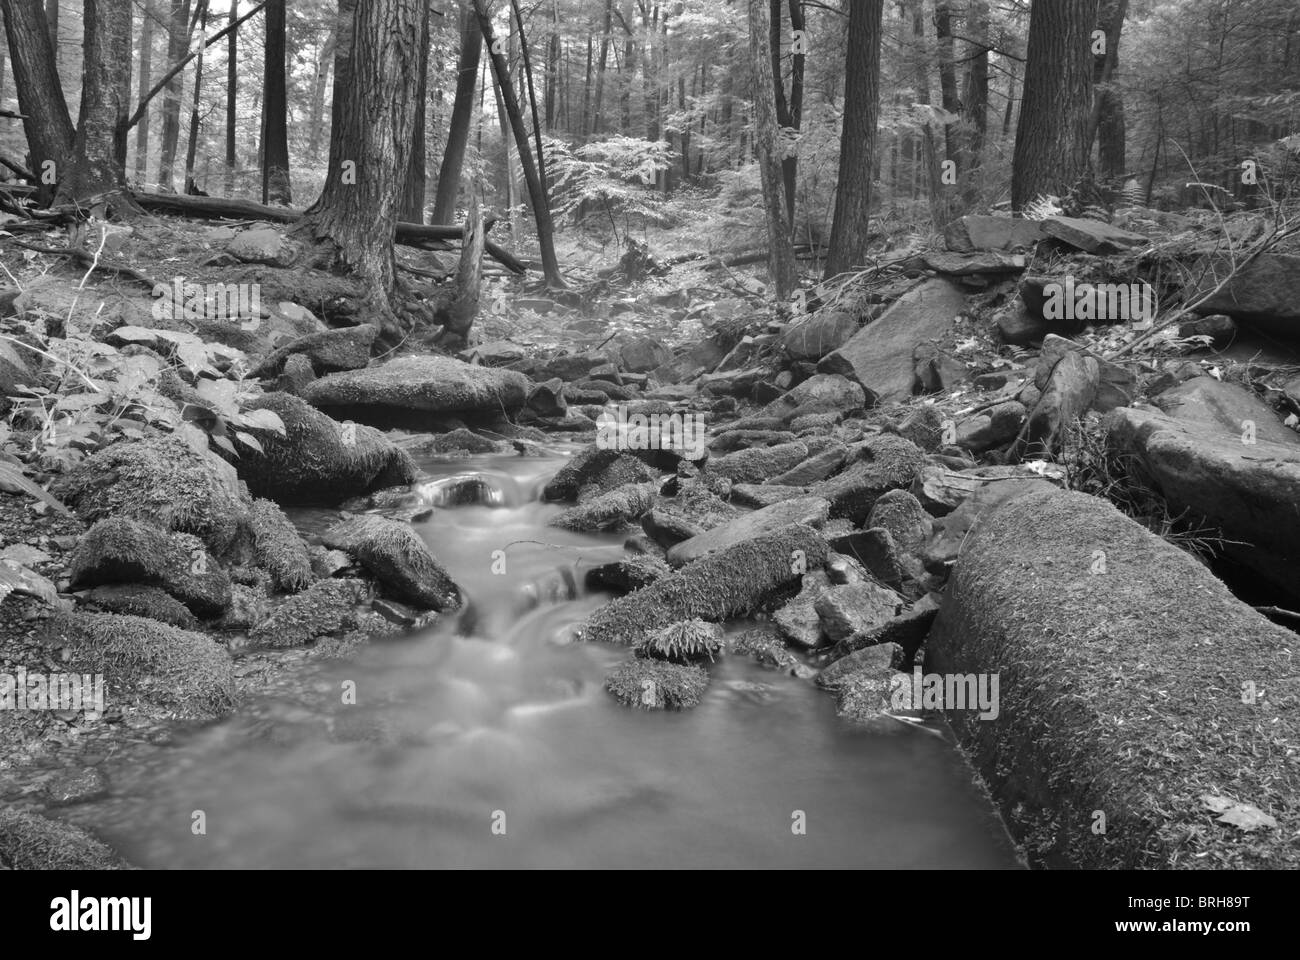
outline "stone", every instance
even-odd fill
[[[700,666],[679,664],[653,659],[633,658],[622,663],[606,678],[605,689],[625,706],[642,709],[659,710],[681,710],[696,706],[701,700],[709,682],[708,673]]]
[[[864,647],[837,659],[819,672],[816,682],[819,687],[830,690],[838,690],[853,674],[863,670],[878,671],[891,671],[900,669],[906,659],[905,651],[898,644],[891,642],[884,642],[876,645]]]
[[[817,602],[832,586],[826,573],[821,570],[810,570],[803,578],[801,588],[798,594],[772,615],[772,622],[786,642],[801,649],[812,650],[824,645],[827,641],[822,629],[821,619],[816,607]]]
[[[978,453],[1007,444],[1017,437],[1026,419],[1026,408],[1016,400],[1009,400],[964,420],[957,426],[956,445],[977,454]]]
[[[256,644],[278,648],[302,646],[326,636],[341,635],[357,628],[361,621],[359,605],[370,601],[370,590],[362,579],[320,579],[306,590],[290,597],[249,633],[249,640]]]
[[[1027,257],[1023,254],[1006,254],[995,251],[987,250],[971,252],[948,252],[930,251],[922,255],[926,267],[937,272],[954,276],[962,276],[992,274],[1005,274],[1021,271],[1026,267]]]
[[[1041,221],[1041,229],[1046,236],[1056,239],[1087,253],[1101,255],[1121,253],[1131,248],[1144,245],[1149,241],[1145,236],[1115,227],[1102,222],[1087,219],[1053,216]]]
[[[745,484],[741,483],[731,486],[731,501],[737,505],[755,508],[761,508],[803,496],[807,493],[807,487],[788,486],[769,483],[759,484]]]
[[[624,344],[620,349],[619,354],[622,368],[634,373],[647,373],[671,361],[672,355],[668,348],[654,338],[642,337]]]
[[[812,495],[823,497],[831,501],[831,518],[845,517],[859,524],[865,519],[877,499],[887,491],[909,486],[925,462],[925,455],[916,445],[901,437],[882,433],[859,444],[856,460],[851,453],[849,465],[838,475],[811,486],[809,490]]]
[[[515,371],[470,365],[450,357],[423,355],[401,357],[368,369],[331,374],[315,381],[303,390],[303,399],[327,413],[336,410],[363,422],[377,421],[380,426],[404,414],[458,414],[497,414],[519,410],[523,406],[528,388],[528,380]]]
[[[399,600],[437,611],[454,611],[463,603],[459,589],[425,543],[408,524],[373,515],[361,515],[345,520],[327,529],[321,538],[326,548],[341,550],[353,556]]]
[[[227,251],[233,256],[244,263],[259,263],[277,267],[287,267],[292,266],[297,257],[297,246],[277,230],[270,227],[262,227],[243,231],[227,244]]]
[[[1300,339],[1300,254],[1263,253],[1238,271],[1224,289],[1197,307],[1197,312],[1204,314],[1227,314],[1243,325],[1268,335],[1292,341]],[[1207,280],[1202,293],[1211,291],[1219,280]],[[1231,268],[1224,263],[1214,275],[1220,278]]]
[[[915,496],[906,490],[896,489],[885,493],[877,499],[868,516],[866,523],[866,528],[883,528],[888,530],[898,547],[909,552],[917,550],[929,537],[932,527],[932,519]]]
[[[670,547],[667,553],[667,562],[674,567],[679,567],[724,550],[734,545],[796,523],[819,528],[826,522],[830,503],[817,497],[801,497],[780,502],[738,517]]]
[[[545,382],[533,384],[527,392],[523,413],[523,420],[548,417],[565,417],[567,409],[567,402],[564,395],[564,381],[558,378],[554,378]]]
[[[248,378],[269,379],[279,374],[289,356],[300,355],[308,361],[314,374],[320,376],[332,373],[365,368],[369,363],[371,349],[378,331],[374,325],[362,324],[357,326],[333,329],[307,335],[277,348],[248,373]]]
[[[923,553],[923,561],[926,569],[938,575],[947,574],[950,565],[957,560],[966,537],[984,515],[993,508],[1007,502],[1036,493],[1055,492],[1059,489],[1043,479],[1009,479],[1002,481],[985,483],[975,490],[954,510],[946,516],[934,522],[932,535]]]
[[[623,530],[635,524],[655,503],[657,492],[657,483],[632,483],[623,485],[568,510],[548,520],[548,525],[568,530],[588,532]]]
[[[1030,248],[1045,236],[1038,221],[1007,217],[967,215],[952,222],[944,229],[945,243],[949,251],[966,252],[978,250],[1009,250]]]
[[[805,460],[808,455],[808,447],[804,442],[797,441],[769,447],[752,447],[736,451],[710,461],[709,469],[711,473],[731,479],[735,483],[761,483],[784,473]]]
[[[904,604],[901,596],[886,587],[870,582],[864,582],[832,587],[814,602],[814,607],[820,620],[822,631],[834,642],[878,626],[894,618]]]
[[[848,455],[846,446],[837,441],[818,453],[810,455],[808,459],[783,473],[764,482],[772,485],[805,487],[829,477],[841,469]]]
[[[1213,344],[1222,345],[1231,341],[1236,337],[1238,330],[1236,322],[1227,314],[1210,314],[1181,322],[1178,328],[1178,336],[1183,339],[1195,337],[1208,337]]]
[[[859,322],[850,313],[840,310],[823,310],[795,321],[779,338],[779,345],[786,355],[796,360],[817,361],[849,340],[859,329]]]

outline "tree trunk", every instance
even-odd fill
[[[790,298],[798,286],[798,276],[789,224],[787,220],[776,111],[775,81],[772,72],[771,29],[769,21],[769,0],[749,0],[749,32],[751,60],[754,72],[754,134],[762,185],[770,254],[769,267],[775,286],[776,297],[783,301]]]
[[[311,163],[318,163],[324,123],[324,100],[325,90],[329,82],[334,56],[336,26],[332,26],[318,54],[313,85],[309,124],[308,158]]]
[[[418,50],[423,0],[340,0],[340,33],[336,63],[334,118],[327,178],[321,197],[307,210],[296,230],[317,240],[319,259],[359,279],[366,291],[361,313],[379,326],[384,342],[398,343],[409,331],[409,322],[396,313],[392,299],[398,291],[393,246],[401,184],[407,170],[418,79]],[[345,36],[343,15],[348,14]]]
[[[137,209],[125,194],[125,147],[129,106],[124,97],[122,73],[130,71],[131,0],[83,0],[84,58],[79,120],[69,171],[60,180],[56,203],[81,203],[106,196],[112,209],[119,211]]]
[[[963,191],[967,210],[973,209],[979,201],[980,193],[979,170],[981,166],[987,135],[989,95],[989,0],[971,0],[967,16],[968,30],[970,34],[969,69],[966,100],[967,114],[970,119],[970,132],[965,154],[965,174]]]
[[[523,20],[517,0],[510,0],[517,26],[522,58],[522,67],[526,81],[526,86],[530,103],[537,159],[538,176],[545,191],[547,183],[544,152],[542,141],[542,133],[529,51],[525,33]]]
[[[291,204],[291,198],[287,133],[286,49],[286,15],[285,0],[268,0],[265,12],[265,47],[263,88],[264,92],[262,132],[262,199],[264,203]]]
[[[872,159],[874,155],[879,106],[878,102],[883,6],[883,0],[857,0],[852,5],[849,18],[843,122],[835,209],[825,275],[829,278],[865,263],[869,234]]]
[[[174,185],[174,166],[179,138],[181,100],[183,92],[183,71],[178,73],[167,83],[164,94],[162,140],[158,182],[163,189],[172,189]],[[168,60],[169,66],[182,59],[187,50],[190,6],[189,0],[171,0],[171,16],[169,27]]]
[[[203,73],[204,53],[202,48],[196,59],[196,66],[185,169],[183,192],[190,195],[198,193],[194,177],[200,119],[200,95]],[[199,20],[201,35],[206,33],[208,2],[203,2]]]
[[[606,71],[611,40],[613,0],[606,0],[605,5],[599,57],[597,62],[595,90],[591,122],[589,129],[592,134],[600,133],[602,127],[601,120],[602,100]]]
[[[23,125],[28,147],[27,167],[38,179],[36,196],[39,202],[47,202],[53,197],[55,182],[64,176],[63,165],[69,161],[74,139],[74,132],[56,67],[54,50],[50,43],[44,11],[40,0],[0,0],[0,10],[4,15],[10,58],[20,111],[26,118]]]
[[[140,38],[140,64],[137,88],[138,92],[138,100],[143,100],[151,87],[152,53],[154,15],[147,1],[142,12],[142,22]],[[147,164],[149,145],[149,126],[147,117],[137,125],[135,143],[134,178],[141,183],[147,178]]]
[[[482,45],[482,37],[474,11],[467,4],[462,9],[460,48],[458,60],[455,99],[449,123],[446,146],[440,169],[432,218],[434,223],[451,223],[459,192],[463,161],[474,111],[474,95],[478,77]]]
[[[483,0],[473,0],[474,7],[494,71],[506,114],[513,132],[518,155],[523,171],[535,216],[544,276],[548,286],[564,287],[554,249],[553,225],[544,186],[540,181],[538,171],[533,159],[517,98],[510,77],[509,68],[504,55],[493,50],[493,33],[491,19]]]
[[[1125,171],[1125,116],[1122,90],[1111,82],[1117,68],[1121,33],[1128,6],[1128,0],[1105,0],[1100,12],[1098,28],[1104,31],[1107,46],[1103,55],[1094,57],[1094,101],[1089,119],[1087,138],[1090,152],[1094,138],[1099,138],[1100,175],[1104,178],[1120,177]]]
[[[399,213],[399,220],[416,223],[424,223],[424,211],[426,192],[426,145],[425,118],[427,107],[427,84],[430,36],[429,17],[429,0],[422,0],[422,7],[416,103],[410,158]]]
[[[1049,3],[1035,2],[1031,9],[1027,60],[1022,103],[1013,159],[1012,206],[1017,212],[1040,195],[1064,196],[1088,168],[1089,149],[1087,131],[1092,100],[1093,69],[1090,38],[1097,19],[1098,0],[1055,0]]]
[[[558,0],[552,0],[552,20],[547,49],[547,65],[544,100],[545,129],[549,132],[553,130],[556,122],[556,114],[561,46],[558,25]]]
[[[229,30],[227,42],[227,68],[225,166],[225,191],[228,197],[234,192],[234,181],[237,164],[236,139],[238,75],[237,68],[237,41],[238,0],[231,0],[229,15]]]
[[[477,191],[471,190],[468,212],[464,227],[463,244],[456,277],[456,295],[448,309],[448,318],[443,327],[446,331],[462,339],[467,336],[478,313],[485,235],[484,226]]]

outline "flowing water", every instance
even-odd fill
[[[1014,867],[1017,862],[1004,830],[950,742],[922,728],[889,735],[871,734],[835,717],[833,698],[810,683],[732,656],[711,667],[712,682],[701,706],[682,713],[633,711],[620,705],[602,689],[603,677],[630,651],[572,642],[572,628],[609,598],[583,588],[585,569],[618,557],[623,537],[569,534],[544,525],[562,507],[537,500],[542,484],[564,461],[556,458],[491,457],[424,463],[429,478],[417,489],[434,511],[415,526],[461,586],[469,602],[465,611],[403,638],[376,641],[343,660],[315,660],[279,672],[230,719],[133,751],[108,765],[112,798],[71,808],[63,814],[93,829],[141,867],[181,867]],[[294,517],[306,530],[317,529],[333,515],[304,512]],[[196,811],[201,811],[207,833],[195,835]],[[343,703],[354,683],[356,704]]]

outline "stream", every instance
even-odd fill
[[[59,812],[94,831],[138,866],[157,868],[733,867],[1014,868],[1018,862],[1004,828],[950,740],[924,728],[877,735],[837,718],[833,698],[810,683],[733,655],[709,667],[713,682],[699,707],[678,714],[623,708],[603,688],[603,678],[630,650],[572,642],[573,628],[610,597],[584,588],[585,570],[620,556],[624,536],[572,534],[545,525],[563,506],[539,501],[541,487],[565,460],[560,456],[425,459],[419,493],[433,515],[414,524],[469,599],[464,611],[404,637],[377,640],[345,659],[310,660],[278,672],[227,721],[181,732],[107,761],[111,796]],[[323,528],[335,513],[297,510],[291,515],[307,534]],[[196,811],[202,811],[203,833],[195,834]],[[342,702],[354,683],[356,704]]]

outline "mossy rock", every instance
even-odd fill
[[[628,483],[642,483],[658,480],[658,474],[636,457],[614,449],[601,448],[593,445],[582,450],[560,469],[543,489],[543,498],[552,501],[576,501],[581,495],[594,496],[608,492]]]
[[[709,472],[726,477],[736,483],[760,483],[783,474],[807,460],[809,453],[808,446],[800,440],[768,447],[747,447],[710,461]]]
[[[618,665],[605,680],[605,689],[626,706],[650,710],[679,710],[694,707],[701,701],[709,682],[708,673],[700,666],[678,664],[656,659],[633,658]]]
[[[363,613],[357,606],[369,598],[371,591],[362,579],[341,579],[319,580],[306,590],[290,597],[249,633],[249,639],[256,644],[272,647],[292,647],[306,645],[322,637],[344,633],[356,628]]]
[[[371,349],[378,331],[373,324],[361,324],[356,326],[331,329],[306,335],[275,349],[247,375],[251,378],[266,379],[279,374],[290,356],[301,356],[307,359],[316,376],[364,368],[369,362]]]
[[[284,437],[265,430],[261,438],[262,453],[246,449],[232,462],[253,495],[284,504],[307,505],[334,505],[348,498],[392,486],[411,483],[419,472],[408,453],[392,444],[382,433],[363,424],[341,424],[313,408],[301,399],[284,393],[271,393],[248,404],[249,409],[267,409],[277,414],[286,426]]]
[[[424,541],[405,523],[374,515],[363,515],[349,518],[327,529],[321,540],[327,548],[342,550],[358,559],[377,580],[396,598],[429,609],[444,611],[457,610],[463,602],[459,589]]]
[[[523,406],[529,382],[522,374],[510,370],[471,365],[446,356],[423,355],[400,357],[383,364],[360,370],[331,374],[312,383],[304,391],[304,398],[319,409],[343,408],[365,420],[385,420],[391,412],[421,411],[431,413],[488,413],[517,411]]]
[[[199,454],[180,437],[171,436],[137,441],[122,441],[96,453],[51,484],[51,492],[75,511],[80,518],[90,524],[111,517],[124,517],[142,521],[163,529],[198,535],[219,558],[232,549],[240,538],[251,501],[228,465],[211,454]]]
[[[88,599],[97,608],[104,612],[125,614],[143,617],[185,629],[196,627],[198,621],[186,606],[159,587],[140,584],[110,584],[96,587],[90,591]]]
[[[625,594],[642,588],[670,574],[671,570],[663,558],[654,554],[634,554],[589,570],[586,575],[586,583],[589,588],[608,589],[620,594]]]
[[[830,518],[850,518],[856,525],[864,522],[878,498],[890,490],[908,487],[925,465],[925,453],[908,439],[892,434],[882,434],[871,438],[859,445],[846,468],[839,474],[808,488],[811,494],[825,498],[831,502]]]
[[[679,571],[629,595],[612,601],[589,618],[582,631],[583,640],[630,644],[644,640],[650,632],[675,622],[695,618],[717,623],[758,610],[770,592],[800,582],[804,573],[821,567],[827,556],[826,544],[813,528],[797,524],[741,543],[693,563]]]
[[[548,525],[568,530],[589,532],[623,530],[634,524],[655,502],[657,486],[654,482],[624,485],[570,509],[548,521]]]
[[[128,864],[110,847],[77,826],[66,822],[49,819],[33,812],[14,809],[0,809],[0,866],[14,870],[114,870],[128,868]]]
[[[279,506],[271,501],[260,498],[254,501],[250,516],[250,520],[258,564],[268,571],[277,590],[292,593],[306,588],[315,580],[307,547]]]
[[[668,625],[655,631],[636,648],[639,656],[676,663],[689,663],[715,660],[724,648],[723,631],[719,625],[695,618]]]
[[[46,643],[62,649],[68,658],[64,665],[70,673],[103,673],[108,687],[106,696],[110,703],[129,702],[139,698],[168,709],[181,719],[211,719],[229,714],[235,703],[234,676],[230,654],[210,637],[137,616],[75,611],[53,616],[46,626]]]

